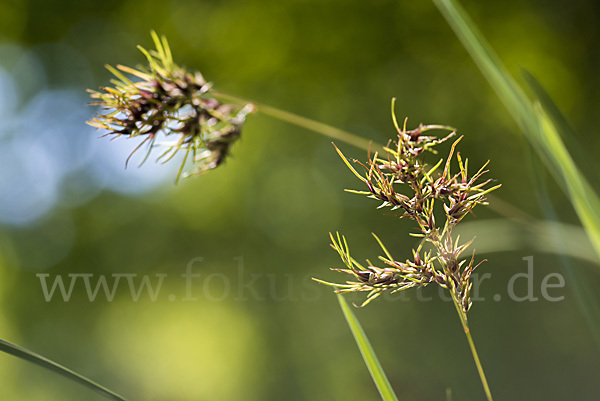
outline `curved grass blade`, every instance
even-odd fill
[[[354,337],[362,356],[374,382],[381,396],[382,400],[387,401],[398,401],[396,396],[368,339],[359,322],[342,295],[336,294],[341,308]]]
[[[562,253],[559,258],[563,270],[568,279],[567,281],[572,288],[572,293],[583,316],[596,342],[599,351],[600,349],[600,302],[596,291],[591,284],[590,278],[587,270],[574,268],[572,261],[572,256]],[[536,155],[531,151],[530,163],[528,163],[531,173],[534,177],[534,188],[542,211],[548,221],[557,221],[558,217],[550,197],[543,171],[534,167]],[[555,244],[567,243],[570,239],[555,225],[548,224],[547,234]]]
[[[567,147],[580,168],[580,173],[584,174],[587,180],[596,188],[600,188],[600,177],[597,173],[600,169],[600,165],[593,155],[589,151],[589,146],[586,147],[587,143],[585,138],[575,131],[569,122],[550,95],[543,86],[531,72],[527,70],[522,70],[522,74],[528,86],[535,95],[536,99],[552,121]]]
[[[534,106],[485,40],[473,22],[459,4],[453,0],[433,0],[436,5],[493,88],[510,113],[520,126],[524,134],[568,196],[598,256],[600,257],[600,199],[575,163],[560,136],[557,127],[548,114],[537,102]]]
[[[525,94],[503,65],[499,58],[494,52],[463,8],[453,0],[432,0],[435,4],[481,71],[506,107],[507,109],[524,131],[536,131],[537,126],[531,104]]]
[[[568,141],[580,165],[587,166],[582,173],[589,172],[586,178],[598,181],[596,171],[598,171],[597,164],[592,160],[590,155],[583,150],[580,144],[581,140],[577,140],[577,134],[571,126],[551,97],[536,78],[528,71],[524,70],[523,74],[526,81],[559,131],[570,140]],[[600,304],[597,293],[591,284],[586,271],[574,268],[571,259],[566,255],[561,255],[560,260],[564,271],[572,288],[578,306],[583,314],[600,350]],[[538,194],[538,200],[547,220],[558,220],[558,216],[550,199],[544,178],[542,175],[534,181],[534,186]],[[559,230],[555,229],[548,233],[555,238],[555,242],[565,242],[569,239]],[[530,168],[534,176],[544,174],[538,169],[534,169],[530,162]]]
[[[600,169],[600,164],[589,151],[589,146],[586,147],[587,143],[585,138],[575,131],[569,122],[550,95],[543,86],[530,71],[522,69],[522,75],[528,86],[553,122],[573,157],[577,162],[581,172],[594,188],[600,188],[600,177],[597,173]]]
[[[535,111],[539,121],[540,129],[548,139],[545,145],[549,148],[548,152],[554,155],[554,162],[559,164],[555,167],[560,171],[560,175],[565,178],[567,194],[590,240],[595,248],[598,255],[600,256],[600,200],[584,176],[580,172],[574,161],[564,145],[557,130],[555,125],[541,105],[536,104]]]
[[[93,381],[57,363],[40,355],[22,347],[11,343],[7,341],[0,339],[0,351],[4,352],[42,367],[67,378],[94,391],[108,399],[119,401],[127,401],[125,398]]]

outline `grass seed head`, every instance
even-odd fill
[[[414,259],[401,262],[394,260],[379,239],[375,237],[386,254],[379,257],[388,267],[380,268],[370,264],[365,269],[350,256],[345,238],[338,235],[337,240],[332,236],[332,247],[337,250],[348,269],[333,269],[353,275],[357,281],[349,281],[344,284],[323,283],[336,286],[338,292],[364,291],[369,293],[363,306],[387,290],[394,292],[414,287],[436,283],[449,291],[465,313],[470,309],[471,272],[481,263],[474,265],[474,253],[469,263],[459,257],[472,241],[459,245],[459,238],[453,239],[452,229],[479,204],[486,204],[486,195],[500,186],[489,187],[490,180],[482,180],[487,162],[475,175],[468,176],[468,161],[461,158],[460,153],[456,152],[457,174],[450,173],[456,147],[462,138],[455,140],[445,161],[441,160],[431,168],[422,161],[425,152],[437,154],[436,147],[456,135],[455,128],[441,125],[419,125],[415,130],[406,131],[406,119],[403,128],[399,127],[394,114],[393,119],[397,132],[397,140],[387,147],[385,155],[370,155],[366,164],[354,160],[364,171],[364,175],[358,172],[340,150],[335,148],[351,171],[366,185],[366,191],[349,191],[364,195],[382,202],[378,208],[389,207],[393,210],[402,210],[400,217],[412,219],[418,223],[419,233],[414,233],[432,246],[432,250],[421,257],[420,252],[423,242],[417,251],[413,250]],[[444,211],[445,221],[443,226],[437,225],[434,210]],[[443,130],[449,133],[441,137],[423,135],[429,130]]]
[[[191,157],[193,168],[183,176],[205,173],[221,165],[230,153],[232,145],[239,139],[246,116],[254,110],[254,106],[250,104],[229,104],[221,102],[214,94],[211,83],[207,82],[200,72],[192,72],[174,63],[169,46],[165,37],[160,38],[152,31],[152,36],[156,49],[149,51],[139,46],[139,50],[146,56],[148,65],[135,68],[120,65],[106,68],[116,77],[111,82],[113,86],[103,88],[99,91],[89,90],[93,100],[90,104],[100,106],[101,110],[88,124],[107,131],[106,135],[144,138],[138,147],[134,149],[126,161],[126,165],[132,155],[145,145],[148,151],[140,164],[146,161],[154,148],[163,149],[156,160],[165,163],[182,151],[185,155],[177,176],[179,180],[187,160]]]

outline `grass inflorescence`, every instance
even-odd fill
[[[117,78],[112,80],[113,87],[105,87],[100,91],[89,90],[94,101],[90,104],[102,107],[102,111],[88,122],[92,126],[109,131],[106,135],[133,137],[142,136],[143,140],[133,151],[127,160],[143,146],[147,144],[147,152],[141,164],[147,160],[152,150],[160,146],[163,150],[156,161],[167,162],[182,150],[185,154],[176,179],[180,179],[188,157],[191,153],[194,169],[183,176],[201,174],[222,164],[230,152],[231,147],[241,135],[241,129],[247,115],[255,109],[251,103],[245,104],[224,103],[214,96],[211,83],[207,82],[200,72],[191,72],[174,63],[170,48],[165,37],[160,38],[152,31],[152,36],[156,50],[149,51],[139,46],[140,51],[146,56],[149,65],[136,68],[119,65],[115,68],[107,65],[107,69]]]
[[[446,160],[442,159],[431,168],[422,161],[425,153],[437,153],[435,147],[456,136],[456,129],[440,125],[419,125],[415,130],[406,130],[406,121],[401,129],[393,113],[393,118],[397,133],[397,140],[385,149],[385,157],[376,153],[365,163],[354,160],[365,172],[360,174],[336,146],[337,152],[355,176],[365,184],[366,190],[352,190],[348,192],[366,195],[382,202],[379,208],[387,207],[401,211],[400,217],[414,220],[418,226],[418,232],[411,234],[424,239],[412,253],[411,258],[402,261],[393,257],[378,237],[374,235],[384,254],[378,258],[382,265],[377,265],[368,260],[364,267],[351,256],[345,237],[331,235],[332,246],[340,256],[346,267],[333,269],[353,276],[357,280],[344,283],[320,282],[337,287],[336,292],[340,293],[362,291],[368,292],[367,297],[362,306],[366,305],[387,290],[394,292],[435,283],[450,291],[466,314],[470,308],[471,273],[483,262],[475,263],[474,251],[469,259],[460,259],[463,253],[472,242],[460,243],[460,237],[453,238],[453,228],[478,205],[486,203],[486,195],[501,185],[490,186],[492,179],[483,179],[489,161],[469,177],[469,159],[463,159],[456,148],[462,137],[458,137],[452,145]],[[447,135],[440,137],[424,135],[427,130],[449,130]],[[451,165],[455,152],[459,171],[451,174]],[[444,222],[439,225],[435,218],[443,209]],[[422,246],[426,243],[432,244],[432,249],[424,251]]]

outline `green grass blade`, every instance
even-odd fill
[[[381,396],[384,401],[398,401],[398,400],[369,341],[359,322],[342,295],[337,294],[338,301],[357,344],[374,382]]]
[[[522,129],[534,131],[537,126],[534,118],[531,105],[525,94],[516,82],[510,75],[498,57],[485,40],[473,22],[460,5],[453,0],[433,0],[436,5],[446,20],[498,95],[510,113],[515,119]]]
[[[552,98],[532,73],[526,70],[522,70],[522,74],[527,84],[548,115],[549,115],[569,150],[574,160],[576,160],[581,172],[585,175],[587,180],[596,188],[600,188],[600,178],[597,173],[600,168],[600,164],[589,151],[589,146],[587,146],[586,139],[577,133],[560,110]]]
[[[600,200],[578,168],[563,142],[553,121],[539,104],[533,105],[493,51],[464,10],[453,0],[433,0],[436,5],[465,47],[510,113],[522,129],[524,134],[568,196],[577,214],[599,257],[600,257]]]
[[[0,339],[0,351],[1,351],[40,366],[65,377],[98,393],[111,400],[123,401],[127,401],[126,399],[112,391],[77,373],[55,362],[22,347]]]
[[[567,137],[576,136],[576,134],[567,120],[560,111],[558,107],[540,83],[530,71],[526,70],[522,70],[521,73],[527,84],[534,94],[536,98],[555,120],[554,120],[558,127],[560,132]]]
[[[571,258],[565,254],[560,254],[559,259],[564,272],[567,277],[567,281],[572,288],[572,293],[577,303],[578,307],[582,313],[590,330],[594,337],[599,350],[600,350],[600,304],[597,292],[592,284],[587,270],[574,268]],[[534,189],[537,194],[538,201],[547,221],[558,221],[558,216],[550,198],[543,171],[535,168],[535,154],[531,152],[531,157],[528,166],[534,176]],[[569,238],[555,225],[548,228],[547,233],[553,240],[557,244],[568,242]]]
[[[600,200],[576,165],[566,148],[560,137],[555,125],[546,112],[537,104],[535,110],[539,120],[541,130],[547,139],[545,144],[548,148],[548,152],[552,152],[561,175],[565,178],[567,193],[584,228],[598,255],[600,256]]]

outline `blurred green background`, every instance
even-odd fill
[[[378,396],[332,293],[309,278],[341,279],[327,268],[341,265],[337,254],[328,247],[328,231],[344,232],[357,259],[375,258],[380,249],[369,233],[376,232],[400,260],[418,243],[407,235],[413,224],[375,210],[377,202],[342,191],[360,186],[335,153],[329,139],[258,114],[250,117],[228,163],[209,174],[174,185],[177,163],[123,167],[136,141],[97,139],[100,133],[84,124],[95,113],[84,90],[106,85],[110,77],[103,64],[135,65],[144,61],[135,44],[151,47],[150,29],[168,36],[176,62],[201,71],[217,88],[307,116],[383,143],[395,135],[390,116],[390,98],[396,95],[398,118],[409,117],[409,128],[421,122],[449,124],[465,135],[460,148],[475,168],[491,158],[491,175],[504,185],[495,195],[535,218],[542,218],[530,173],[531,154],[518,129],[432,3],[409,1],[117,1],[92,2],[0,0],[0,337],[34,350],[104,384],[132,400],[377,400]],[[478,271],[491,273],[470,313],[470,324],[495,398],[537,400],[596,399],[600,351],[568,284],[549,293],[565,299],[554,303],[541,299],[541,282],[548,273],[565,273],[553,247],[534,238],[528,228],[490,210],[476,211],[481,226],[475,245],[488,260]],[[593,161],[583,166],[592,180],[597,179],[594,159],[600,146],[597,123],[600,101],[599,2],[587,1],[469,1],[462,2],[516,77],[524,67],[538,77],[581,136],[568,144],[587,153]],[[448,387],[456,400],[483,400],[481,385],[454,308],[432,288],[381,299],[356,312],[401,400],[443,400]],[[100,396],[27,362],[0,354],[0,393],[2,400],[101,400]],[[155,287],[163,279],[155,300],[144,290],[136,301],[123,277],[111,302],[101,291],[92,302],[80,280],[67,302],[57,294],[46,302],[39,274],[46,274],[49,285],[59,275],[69,284],[69,274],[92,274],[92,286],[101,275],[129,274],[136,287],[147,276]],[[528,271],[524,257],[534,256],[533,290],[538,302],[509,300],[507,289],[512,275]],[[570,205],[557,186],[550,183],[551,199],[564,223],[579,224]],[[598,264],[575,257],[572,264],[594,285],[599,285]],[[338,143],[347,155],[364,158],[364,152]],[[517,280],[517,294],[527,293],[526,280]],[[200,276],[187,281],[181,276],[189,269]],[[583,240],[574,256],[590,251]]]

